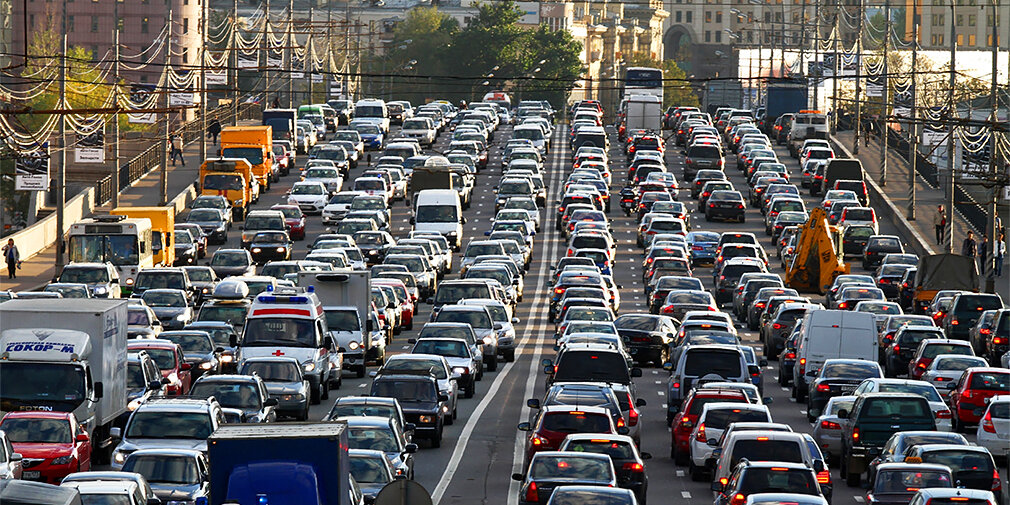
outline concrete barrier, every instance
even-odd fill
[[[928,241],[904,216],[903,210],[898,208],[888,197],[882,188],[870,177],[864,177],[871,206],[875,209],[878,220],[885,220],[894,226],[905,241],[906,246],[919,256],[931,255],[935,253]],[[845,158],[854,158],[850,151],[840,142],[833,135],[830,140],[835,149],[843,153]]]
[[[175,208],[175,215],[177,216],[185,210],[193,201],[198,195],[198,194],[195,188],[195,182],[181,192],[175,197],[169,201],[168,206],[171,206]]]
[[[55,212],[26,228],[7,237],[13,240],[19,251],[21,260],[25,261],[38,254],[55,243],[58,235],[68,233],[70,226],[84,217],[90,215],[95,207],[95,191],[93,187],[81,192],[69,200],[64,207],[64,228],[61,232],[57,230],[57,216]],[[0,272],[6,271],[6,262],[0,262]]]

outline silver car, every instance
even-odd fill
[[[836,414],[843,409],[850,411],[857,397],[853,396],[837,396],[829,399],[823,410],[823,414],[815,420],[813,436],[818,446],[821,447],[827,458],[838,456],[842,453],[841,441],[843,420]]]
[[[946,390],[953,389],[965,370],[971,367],[980,367],[989,366],[982,357],[952,354],[941,354],[934,357],[933,360],[923,373],[921,380],[925,381],[931,384],[938,390],[942,392]]]

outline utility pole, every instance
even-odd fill
[[[238,37],[238,0],[233,0],[232,18],[231,27],[231,37],[229,45],[231,66],[233,70],[232,90],[232,125],[237,127],[239,114],[239,76],[240,74],[238,62],[238,53],[236,41]]]
[[[112,190],[111,205],[114,209],[119,206],[120,178],[120,136],[119,123],[120,115],[117,111],[113,118],[112,125],[113,148],[112,157]],[[115,26],[114,35],[113,89],[113,103],[118,110],[119,104],[120,68],[120,50],[119,37],[120,33],[118,8],[119,0],[114,0],[114,9]]]
[[[308,90],[306,103],[313,103],[313,86],[312,79],[314,71],[314,49],[315,45],[313,36],[315,27],[314,22],[314,5],[310,2],[309,13],[309,20],[308,27],[309,35],[306,40],[305,53],[303,64]]]
[[[950,57],[948,111],[947,116],[948,123],[947,156],[948,180],[944,185],[946,206],[945,210],[946,226],[944,235],[945,249],[948,253],[953,252],[954,186],[954,172],[955,128],[954,120],[956,115],[955,103],[956,79],[956,2],[950,1]]]
[[[863,66],[862,65],[862,48],[863,20],[865,16],[864,8],[865,10],[864,0],[860,0],[858,11],[856,47],[855,53],[856,63],[855,106],[854,142],[852,154],[858,155],[859,151],[859,140],[861,129],[861,121],[862,121],[860,96]]]
[[[262,74],[262,88],[263,92],[262,105],[263,109],[271,108],[271,102],[268,96],[270,70],[271,40],[270,13],[271,1],[267,0],[265,2],[263,46],[266,50],[261,50],[263,65],[259,68],[263,69]]]
[[[170,62],[172,42],[174,33],[174,29],[172,21],[173,15],[171,8],[168,15],[165,51],[163,57],[164,84],[161,90],[161,105],[164,111],[163,122],[163,139],[162,160],[159,179],[160,185],[160,205],[167,205],[168,200],[167,185],[167,168],[169,160],[169,151],[171,144],[170,134],[171,130],[171,115],[168,109]]]
[[[819,101],[819,90],[822,74],[822,67],[819,61],[819,44],[821,32],[820,21],[820,0],[814,0],[814,12],[815,22],[814,26],[815,30],[813,40],[814,54],[811,66],[815,67],[817,70],[812,83],[813,87],[813,109],[820,110]],[[804,15],[805,13],[805,2],[804,4]]]
[[[832,125],[831,129],[833,133],[837,133],[837,127],[839,114],[838,101],[838,74],[840,71],[839,42],[838,38],[839,32],[839,9],[841,8],[839,4],[835,4],[833,35],[833,58],[832,81]]]
[[[888,50],[891,33],[890,0],[885,0],[884,12],[886,17],[885,28],[885,33],[883,37],[883,79],[881,120],[880,124],[881,130],[881,171],[879,180],[881,187],[886,187],[886,178],[888,166],[887,155],[888,157],[888,128],[889,84]]]
[[[913,1],[913,29],[911,75],[911,101],[909,126],[910,130],[910,139],[909,157],[911,165],[909,171],[909,195],[906,213],[907,220],[915,220],[916,179],[919,137],[919,126],[917,120],[917,63],[919,39],[919,23],[918,2]]]
[[[285,51],[287,62],[286,61],[287,79],[287,104],[288,108],[293,108],[294,104],[292,71],[293,73],[293,53],[294,49],[293,38],[293,0],[288,0],[288,7],[287,26],[286,47]]]
[[[200,74],[201,103],[200,106],[201,125],[200,134],[200,163],[207,159],[207,99],[206,68],[208,63],[207,54],[207,43],[209,12],[209,0],[204,0],[201,5],[201,15],[202,19],[199,22],[201,27]]]
[[[786,22],[785,1],[781,5],[781,14],[782,14],[779,33],[780,37],[780,71],[779,78],[785,78],[785,64],[786,40],[785,34]]]
[[[57,232],[54,278],[60,274],[64,265],[64,256],[66,251],[65,234],[65,213],[64,208],[66,200],[65,195],[67,154],[66,121],[69,105],[66,99],[67,59],[68,46],[67,23],[67,7],[65,1],[63,7],[61,27],[61,43],[59,89],[60,104],[57,108],[61,110],[60,117],[60,132],[59,163],[55,182],[56,202]]]
[[[993,17],[991,37],[992,55],[992,71],[990,97],[992,106],[990,131],[989,176],[995,180],[999,177],[997,162],[997,137],[996,126],[998,122],[998,89],[997,85],[998,63],[998,11],[997,6],[1000,0],[991,0]],[[1000,187],[994,185],[990,190],[987,213],[987,224],[988,246],[982,271],[986,292],[994,292],[994,282],[993,271],[996,249],[999,245],[999,231],[996,226],[997,206],[997,200],[1000,196]]]

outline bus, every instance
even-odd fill
[[[625,70],[622,81],[623,91],[622,98],[625,99],[633,95],[651,95],[659,97],[661,104],[663,101],[663,73],[662,69],[646,67],[630,67]]]
[[[154,260],[152,246],[152,224],[149,218],[131,218],[107,215],[88,218],[71,225],[69,233],[69,259],[71,263],[107,262],[115,265],[120,274],[123,297],[128,297],[132,292],[132,287],[136,277],[141,269],[154,267]]]

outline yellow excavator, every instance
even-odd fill
[[[819,206],[811,211],[808,221],[801,227],[799,239],[792,259],[786,270],[785,285],[802,292],[815,292],[824,294],[838,275],[849,274],[850,268],[843,259],[839,234],[834,232],[826,220],[827,212]]]

